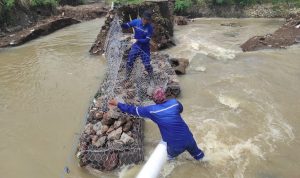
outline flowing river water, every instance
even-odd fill
[[[180,178],[184,177],[199,178],[229,177],[242,178],[293,178],[300,177],[300,157],[299,151],[300,113],[300,45],[283,50],[266,50],[246,53],[242,53],[239,45],[252,36],[271,33],[285,22],[281,19],[220,19],[206,18],[197,20],[187,26],[175,27],[175,39],[177,46],[165,51],[172,56],[188,58],[191,62],[186,75],[179,77],[182,89],[180,100],[184,106],[183,116],[190,127],[199,146],[205,151],[207,162],[194,162],[188,154],[180,155],[175,162],[167,163],[163,170],[161,177]],[[90,101],[104,77],[106,64],[102,56],[89,56],[88,50],[95,38],[104,19],[96,20],[74,25],[19,47],[0,50],[0,178],[52,178],[56,177],[77,178],[93,178],[94,176],[77,167],[77,161],[74,157],[74,146],[83,126],[85,114]],[[160,139],[159,131],[151,121],[146,121],[145,136],[146,160]],[[131,178],[138,172],[141,166],[123,168],[120,172],[112,174],[100,174],[100,177],[114,177]],[[69,175],[64,173],[65,165],[70,169]],[[232,26],[220,26],[225,23],[237,23]]]

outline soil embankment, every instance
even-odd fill
[[[249,51],[253,51],[263,49],[284,48],[300,42],[300,13],[296,14],[298,15],[294,15],[287,19],[287,22],[281,27],[272,34],[268,34],[263,36],[256,36],[251,38],[243,44],[242,43],[241,47],[244,52]]]
[[[107,9],[105,8],[103,3],[97,3],[99,4],[94,4],[74,6],[63,6],[39,16],[35,23],[29,20],[34,17],[31,17],[27,14],[22,21],[25,21],[19,25],[13,27],[7,28],[4,30],[0,31],[0,48],[3,47],[16,46],[21,45],[31,40],[38,38],[38,37],[47,35],[55,31],[70,25],[78,23],[82,21],[89,20],[101,17],[107,13]],[[42,9],[38,11],[45,11]]]
[[[285,18],[289,16],[291,14],[296,14],[300,12],[300,8],[298,8],[294,6],[289,6],[283,3],[279,4],[275,4],[267,3],[265,4],[261,4],[245,6],[241,5],[216,5],[198,4],[194,4],[190,7],[185,10],[186,11],[176,12],[176,15],[185,16],[190,18],[207,17],[212,17],[235,18]]]
[[[38,38],[38,37],[47,35],[57,30],[73,24],[79,23],[79,21],[69,17],[67,17],[56,16],[51,18],[41,21],[34,26],[6,36],[0,38],[0,47],[17,46],[25,43],[31,40]]]

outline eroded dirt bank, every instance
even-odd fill
[[[82,21],[90,20],[104,16],[107,12],[107,10],[102,3],[97,3],[95,4],[84,5],[76,6],[65,6],[59,7],[51,13],[45,14],[47,15],[40,16],[40,20],[37,20],[37,22],[32,22],[28,19],[26,20],[30,22],[25,22],[15,27],[8,28],[4,30],[0,31],[0,48],[5,47],[16,46],[21,45],[31,40],[38,38],[38,37],[47,35],[55,31],[70,25],[78,23]]]
[[[267,34],[263,36],[255,36],[251,38],[243,44],[242,43],[241,47],[244,52],[249,51],[253,51],[263,49],[284,48],[288,46],[290,46],[300,42],[300,13],[299,12],[298,14],[291,16],[287,19],[285,24],[273,33],[271,34]]]

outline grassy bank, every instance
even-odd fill
[[[300,7],[300,0],[176,0],[175,7],[175,12],[178,13],[182,13],[186,11],[190,8],[194,6],[203,7],[207,7],[226,6],[239,6],[243,7],[256,5],[265,4],[273,4],[274,6],[279,5],[288,6],[289,8],[294,7]]]

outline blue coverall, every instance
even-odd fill
[[[148,73],[152,78],[153,74],[153,69],[150,63],[150,41],[153,33],[153,29],[152,25],[148,23],[148,24],[143,25],[142,20],[140,19],[135,19],[127,23],[123,23],[121,26],[126,29],[133,27],[134,29],[134,37],[137,41],[137,42],[133,44],[129,53],[129,56],[126,67],[128,76],[131,73],[135,60],[138,56],[141,56],[142,61]]]
[[[167,151],[169,159],[175,158],[177,156],[182,153],[186,150],[197,160],[199,160],[204,157],[204,153],[199,149],[194,139],[192,134],[187,125],[182,118],[180,114],[183,110],[183,107],[181,103],[175,99],[171,99],[161,104],[152,105],[143,107],[136,107],[132,105],[122,104],[124,103],[118,103],[118,108],[122,111],[140,117],[149,118],[158,125],[162,138],[167,144]]]

